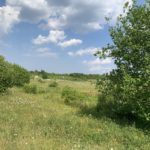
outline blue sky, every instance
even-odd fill
[[[64,73],[76,72],[87,73],[103,73],[108,72],[115,67],[111,59],[101,60],[92,55],[98,50],[101,50],[107,43],[111,43],[111,39],[108,32],[108,26],[110,25],[114,25],[116,21],[118,14],[122,13],[122,8],[126,0],[111,0],[107,1],[91,0],[48,0],[4,0],[0,0],[0,54],[4,56],[8,61],[19,64],[26,68],[30,70],[39,70],[43,69],[49,72]],[[106,15],[112,18],[110,24],[108,25],[105,20]],[[138,1],[143,4],[144,0],[143,0]]]

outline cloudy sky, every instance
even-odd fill
[[[108,27],[114,25],[119,14],[122,13],[124,3],[128,0],[105,0],[107,1],[99,0],[0,0],[0,54],[6,57],[8,61],[19,64],[30,70],[39,70],[43,69],[49,72],[66,73],[74,72],[91,73],[103,73],[108,72],[115,67],[111,59],[101,60],[92,55],[98,50],[101,50],[107,43],[111,43],[111,39],[108,32]],[[106,21],[105,22],[105,17],[110,17],[111,21],[109,25]],[[140,4],[145,0],[139,0]]]

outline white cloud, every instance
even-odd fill
[[[47,22],[46,28],[51,29],[60,29],[66,25],[65,16],[61,15],[61,17],[60,15],[58,19],[58,17],[56,18],[49,18]]]
[[[87,27],[90,31],[90,29],[93,30],[91,29],[95,30],[99,30],[102,29],[102,26],[97,22],[89,22],[91,23],[87,23]]]
[[[96,52],[102,50],[99,48],[88,48],[84,49],[81,49],[75,52],[68,52],[68,55],[71,56],[77,56],[90,55],[94,55]]]
[[[5,6],[1,7],[0,8],[0,35],[7,34],[12,28],[15,24],[19,22],[19,9],[15,7]]]
[[[116,20],[118,15],[122,13],[123,13],[123,7],[125,3],[125,2],[130,1],[128,2],[132,3],[132,0],[111,0],[107,1],[93,0],[68,0],[58,1],[60,0],[50,0],[46,1],[49,3],[50,8],[52,8],[53,15],[49,17],[57,18],[57,22],[62,22],[58,20],[63,20],[63,24],[65,24],[66,27],[75,29],[77,31],[81,32],[85,32],[95,30],[100,30],[106,24],[105,17],[111,17],[112,19],[111,23],[114,23]]]
[[[49,34],[50,35],[46,36],[39,35],[37,38],[33,39],[33,43],[37,45],[39,45],[51,43],[55,43],[56,44],[60,41],[64,40],[66,37],[64,31],[56,30],[51,30],[50,32],[49,30]]]
[[[36,49],[37,55],[37,56],[42,57],[55,58],[57,57],[57,54],[53,52],[48,48],[47,47],[44,47]]]
[[[96,71],[103,73],[110,72],[112,69],[108,67],[107,69],[105,66],[105,68],[101,66],[91,66],[89,69],[90,72],[98,72]]]
[[[111,64],[112,63],[112,59],[110,58],[102,59],[102,60],[98,58],[94,59],[96,60],[88,61],[84,61],[83,63],[93,66],[94,65],[102,65]]]
[[[105,73],[110,72],[114,67],[113,62],[111,58],[108,58],[100,60],[101,59],[97,58],[96,59],[88,61],[86,60],[83,61],[83,65],[84,63],[88,68],[90,72]]]
[[[59,20],[55,18],[50,18],[48,21],[48,27],[52,28],[53,29],[59,29],[61,27],[61,23],[60,20]]]
[[[60,42],[58,45],[63,48],[64,48],[72,46],[76,46],[77,45],[82,44],[82,40],[78,39],[69,39],[71,40]]]
[[[6,0],[6,4],[12,6],[19,7],[20,9],[20,16],[21,20],[31,22],[39,22],[41,20],[46,19],[48,18],[50,14],[50,10],[49,8],[46,0],[34,0],[36,1],[28,0]]]
[[[57,45],[63,48],[70,47],[70,46],[74,46],[78,45],[82,43],[82,40],[78,39],[71,39],[67,41],[64,41],[66,37],[65,33],[63,32],[65,31],[59,30],[52,30],[48,32],[50,33],[49,34],[48,36],[44,36],[40,35],[36,38],[31,41],[36,45],[39,45],[52,43]]]
[[[123,13],[123,8],[124,4],[128,1],[132,4],[132,0],[111,0],[107,1],[93,0],[44,0],[38,0],[34,1],[30,0],[6,0],[6,4],[11,6],[20,7],[21,9],[20,14],[21,20],[32,22],[38,22],[44,19],[47,23],[45,26],[49,27],[51,29],[60,29],[69,28],[74,29],[77,31],[84,32],[96,30],[100,30],[106,24],[105,17],[110,17],[112,18],[112,22],[113,24],[116,20],[118,15],[122,13]]]

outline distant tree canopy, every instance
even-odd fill
[[[42,77],[44,79],[48,78],[59,79],[75,80],[96,80],[100,78],[101,78],[102,75],[96,74],[89,74],[77,73],[63,74],[53,73],[49,73],[43,70],[39,71],[35,70],[36,71],[31,71],[29,72],[33,75],[38,75]]]
[[[144,119],[150,121],[150,1],[148,1],[143,5],[138,5],[135,1],[132,7],[130,7],[127,2],[124,9],[127,11],[127,15],[122,15],[118,18],[118,22],[115,27],[110,27],[110,34],[113,41],[112,45],[108,44],[107,47],[103,48],[103,52],[98,52],[97,54],[100,58],[104,58],[109,57],[113,58],[118,69],[113,70],[108,77],[109,81],[107,85],[105,82],[105,88],[102,93],[103,93],[103,99],[107,99],[106,101],[110,101],[107,98],[109,94],[113,100],[113,104],[116,107],[112,109],[117,113],[126,115],[130,114]]]
[[[48,79],[48,73],[43,70],[41,70],[40,73],[43,79]]]
[[[9,87],[16,86],[23,86],[24,84],[29,82],[30,80],[30,76],[29,72],[25,69],[15,64],[12,64],[6,61],[5,60],[3,56],[0,56],[0,93],[5,92]]]

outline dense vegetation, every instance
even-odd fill
[[[13,77],[13,80],[12,78],[13,82],[13,85],[18,86],[22,86],[26,83],[29,83],[30,79],[30,75],[28,71],[20,66],[15,64],[12,65],[13,71],[13,75],[12,73]]]
[[[99,82],[99,89],[101,93],[99,98],[99,102],[98,106],[99,110],[105,106],[109,107],[109,112],[111,109],[112,113],[118,114],[122,116],[139,118],[146,121],[150,122],[150,1],[147,1],[147,3],[143,5],[138,6],[135,2],[132,7],[128,6],[127,2],[125,6],[125,11],[128,10],[127,14],[119,17],[117,25],[114,27],[110,28],[110,34],[113,41],[112,45],[108,44],[107,48],[104,48],[102,52],[98,52],[97,54],[100,58],[104,58],[109,57],[113,58],[118,69],[113,70],[105,79]]]
[[[0,58],[0,93],[6,91],[7,88],[12,87],[13,83],[12,85],[12,76],[11,72],[12,68],[11,68],[9,63],[5,61],[3,57],[1,55]]]
[[[59,79],[74,80],[82,80],[80,81],[85,80],[93,80],[101,78],[102,75],[96,74],[88,74],[78,73],[62,74],[53,73],[49,73],[43,70],[40,71],[36,70],[34,71],[30,71],[31,75],[36,76],[36,75],[39,76],[44,79]]]
[[[30,79],[30,75],[28,71],[20,66],[15,64],[7,63],[9,62],[5,61],[4,57],[0,56],[0,93],[3,93],[4,92],[9,88],[13,86],[22,86],[26,83],[29,83]]]

